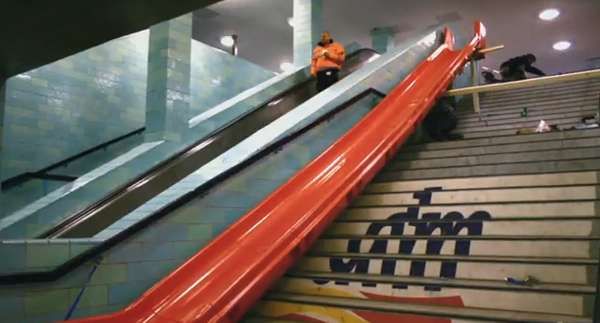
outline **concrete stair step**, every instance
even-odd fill
[[[349,297],[360,299],[369,294],[391,297],[444,297],[459,296],[465,306],[470,307],[517,311],[525,311],[580,316],[592,316],[592,306],[595,294],[595,286],[568,284],[539,284],[528,286],[513,285],[502,281],[447,279],[419,277],[412,276],[408,277],[344,273],[320,273],[297,272],[289,274],[279,281],[274,288],[275,292],[294,293],[315,296],[330,296],[332,290]]]
[[[503,221],[491,221],[487,222],[481,221],[477,221],[452,222],[451,220],[435,222],[424,221],[422,222],[395,222],[392,220],[386,223],[381,222],[375,223],[364,222],[360,223],[355,222],[351,223],[335,223],[327,232],[328,236],[349,235],[365,235],[369,233],[389,235],[395,231],[400,233],[390,235],[397,236],[401,236],[404,234],[417,234],[415,230],[448,230],[451,228],[463,227],[462,231],[465,233],[469,232],[469,229],[479,231],[486,236],[502,235],[508,233],[513,235],[554,236],[559,236],[563,235],[570,236],[587,237],[600,235],[600,218],[593,220],[541,220]]]
[[[468,256],[487,256],[500,257],[504,256],[521,257],[527,257],[588,258],[597,259],[600,245],[599,241],[595,240],[496,240],[489,239],[485,240],[473,240],[465,239],[468,243],[469,249]],[[312,252],[325,253],[338,252],[347,252],[351,241],[360,241],[358,252],[367,253],[371,251],[375,241],[389,240],[377,243],[388,246],[382,253],[398,255],[400,242],[410,240],[412,249],[407,254],[423,255],[427,254],[428,241],[435,241],[428,237],[416,239],[408,237],[404,239],[396,237],[377,236],[376,239],[370,239],[364,236],[355,236],[351,238],[328,238],[324,237],[316,242]],[[439,255],[456,255],[456,239],[444,241]]]
[[[522,88],[482,93],[482,99],[501,99],[522,96],[543,95],[549,92],[553,92],[575,90],[579,88],[592,88],[600,86],[600,79],[588,79],[586,80],[581,80],[557,83],[553,84],[548,84],[540,86]]]
[[[572,100],[597,100],[600,92],[600,88],[596,87],[597,88],[583,88],[571,90],[566,90],[530,96],[509,97],[501,99],[481,99],[481,108],[491,109],[507,107],[507,106],[537,104],[544,102],[551,104],[558,102],[568,102]]]
[[[529,88],[528,92],[526,88],[522,91],[514,90],[512,92],[504,94],[498,94],[495,92],[482,93],[480,97],[482,101],[491,102],[513,101],[518,100],[525,100],[538,97],[539,98],[543,98],[548,96],[559,97],[566,97],[575,94],[596,92],[600,90],[600,82],[595,83],[581,84],[562,87],[539,89],[535,89]]]
[[[596,235],[526,235],[498,234],[494,235],[490,234],[479,234],[475,235],[465,234],[446,235],[437,234],[433,235],[409,234],[396,235],[390,234],[349,234],[327,233],[322,236],[323,239],[353,239],[358,240],[362,239],[381,240],[389,240],[393,239],[408,240],[441,240],[454,241],[458,240],[463,241],[469,240],[471,241],[475,240],[506,241],[585,241],[600,240],[600,236]]]
[[[568,84],[548,85],[540,87],[531,87],[499,91],[481,93],[481,100],[500,100],[524,98],[549,95],[549,94],[562,93],[566,94],[573,92],[584,90],[594,90],[600,88],[600,80],[595,80],[591,81],[586,81]]]
[[[390,164],[387,168],[394,168],[393,164],[400,161],[420,160],[425,161],[432,159],[457,157],[488,156],[507,153],[538,152],[553,150],[583,148],[596,147],[600,146],[600,137],[583,137],[585,138],[563,139],[553,140],[537,142],[508,144],[488,146],[465,147],[461,148],[404,152],[400,152]]]
[[[442,219],[448,217],[448,213],[452,213],[451,218],[455,221],[461,219],[455,213],[462,214],[464,219],[468,219],[472,217],[478,221],[482,221],[484,217],[479,216],[484,212],[490,215],[489,218],[496,220],[508,218],[545,219],[551,219],[555,217],[566,218],[581,218],[585,217],[596,218],[600,213],[600,202],[596,201],[532,202],[508,203],[498,203],[459,205],[422,205],[417,208],[413,207],[399,206],[370,207],[352,208],[348,209],[338,217],[338,221],[351,220],[360,220],[364,221],[381,220],[388,220],[393,216],[400,219],[402,214],[407,214],[410,212],[411,216],[405,216],[409,221],[421,219],[418,214],[442,214]]]
[[[594,158],[589,159],[581,159],[546,161],[536,161],[487,165],[465,166],[457,166],[441,168],[419,169],[414,170],[386,171],[379,173],[374,180],[376,182],[384,182],[404,180],[441,178],[449,178],[479,176],[517,175],[532,174],[557,173],[564,172],[600,170],[600,159]]]
[[[580,261],[568,260],[564,263],[560,263],[554,258],[545,258],[537,263],[535,258],[519,257],[483,257],[459,256],[413,255],[397,255],[391,255],[371,253],[332,253],[321,255],[311,255],[301,260],[295,267],[294,271],[332,273],[347,269],[354,265],[351,272],[364,274],[381,275],[410,276],[411,268],[425,263],[424,277],[431,278],[437,278],[443,272],[442,268],[448,272],[453,272],[452,279],[503,280],[507,277],[522,279],[530,277],[537,282],[557,284],[573,284],[595,286],[597,278],[597,260],[587,259]],[[519,261],[511,263],[510,258]],[[594,264],[586,264],[591,261]]]
[[[395,161],[388,164],[383,170],[387,171],[415,170],[420,169],[437,169],[451,167],[471,166],[492,165],[509,164],[529,162],[543,162],[562,161],[586,159],[595,159],[600,158],[600,146],[593,146],[591,147],[582,147],[571,149],[566,149],[562,148],[538,151],[499,153],[492,153],[458,157],[459,156],[436,158]]]
[[[457,128],[452,132],[463,134],[467,138],[472,138],[490,136],[490,133],[496,133],[502,135],[515,135],[519,129],[525,128],[533,130],[538,126],[540,120],[533,120],[529,121],[524,121],[505,124],[484,126],[470,126]],[[560,129],[566,129],[573,127],[581,121],[581,116],[573,116],[575,117],[560,118],[552,119],[554,118],[543,119],[550,125],[556,125]]]
[[[553,132],[537,134],[515,135],[496,137],[472,139],[442,142],[433,142],[422,144],[406,146],[402,148],[401,153],[419,151],[432,150],[453,149],[500,145],[524,143],[532,143],[549,141],[575,139],[596,137],[600,136],[600,129],[596,128],[597,129],[591,129]]]
[[[580,266],[597,266],[600,260],[591,258],[553,257],[529,257],[507,256],[484,256],[462,255],[415,254],[400,254],[365,253],[345,252],[317,252],[311,251],[306,258],[322,259],[339,258],[366,259],[390,260],[401,261],[448,261],[468,263],[512,264],[537,265],[549,265]],[[308,263],[303,265],[304,260],[300,260],[299,266],[308,266]]]
[[[587,201],[600,199],[600,187],[593,185],[588,186],[548,187],[516,188],[487,189],[459,191],[433,191],[429,200],[428,205],[454,205],[515,202],[566,201]],[[419,201],[414,193],[381,193],[377,194],[364,194],[356,198],[352,203],[352,207],[367,207],[400,206],[419,205]]]
[[[592,106],[597,105],[599,99],[597,93],[583,93],[570,96],[535,98],[524,100],[499,101],[498,103],[491,103],[481,102],[480,106],[482,114],[491,113],[496,114],[500,114],[512,111],[526,107],[531,110],[552,109],[564,106]],[[456,113],[460,117],[474,113],[473,110],[461,110]]]
[[[598,110],[597,105],[562,105],[564,106],[532,108],[527,110],[528,116],[523,118],[521,114],[523,110],[521,107],[505,111],[506,112],[500,113],[488,112],[484,111],[480,114],[473,113],[464,115],[459,118],[459,126],[471,125],[487,125],[502,124],[516,122],[520,120],[539,120],[558,115],[571,114],[585,116],[595,114]]]
[[[511,114],[511,118],[496,120],[490,120],[486,118],[482,120],[475,119],[471,119],[471,121],[460,120],[456,129],[455,132],[459,132],[463,129],[480,128],[486,128],[512,125],[519,124],[528,124],[533,123],[538,124],[540,120],[544,120],[549,124],[553,124],[559,122],[562,120],[570,120],[575,119],[579,121],[586,116],[595,115],[598,111],[598,107],[588,107],[585,109],[579,107],[579,111],[569,112],[561,111],[557,113],[552,113],[556,111],[541,111],[527,117],[521,117],[520,112]]]
[[[395,193],[423,191],[427,188],[436,187],[441,187],[444,191],[453,190],[472,190],[481,189],[504,188],[541,187],[589,185],[600,183],[600,175],[596,172],[573,172],[569,173],[542,174],[528,175],[506,176],[492,176],[446,179],[402,181],[380,183],[371,183],[365,188],[364,193]]]
[[[351,272],[337,273],[327,272],[292,271],[286,275],[289,279],[318,280],[344,282],[352,282],[382,284],[398,284],[414,286],[433,286],[457,288],[514,291],[529,291],[534,292],[585,295],[594,295],[596,291],[596,286],[583,284],[574,284],[552,283],[537,282],[524,285],[507,283],[504,279],[496,280],[472,279],[465,279],[441,277],[407,276],[372,274],[362,274]]]
[[[466,308],[460,305],[430,305],[422,302],[410,304],[410,300],[400,301],[401,300],[360,299],[337,296],[318,296],[288,293],[272,293],[267,295],[265,299],[258,304],[257,311],[262,313],[266,316],[271,315],[277,316],[283,314],[301,316],[314,319],[318,322],[368,322],[372,323],[395,322],[422,322],[436,318],[450,318],[452,323],[497,322],[517,322],[548,323],[553,322],[590,323],[592,319],[581,317],[525,312],[504,311],[495,309],[488,309]]]

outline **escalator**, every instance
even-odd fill
[[[320,154],[243,216],[201,250],[126,308],[115,313],[82,319],[76,322],[230,322],[240,320],[275,282],[308,250],[334,219],[371,180],[419,124],[435,101],[448,87],[470,57],[480,48],[485,47],[485,28],[479,23],[475,23],[475,37],[461,50],[453,50],[454,38],[450,30],[446,29],[440,47],[433,47],[432,52],[399,84],[382,99],[378,91],[370,89],[351,97],[329,115],[313,124],[314,129],[337,129],[331,126],[323,128],[329,117],[332,125],[337,124],[335,118],[362,106],[363,114],[352,123],[340,122],[346,125],[338,138],[324,146]],[[303,138],[300,133],[295,136],[281,139],[278,144],[293,143]],[[306,136],[312,131],[306,128]]]
[[[316,94],[314,79],[310,79],[277,96],[261,107],[218,130],[208,137],[198,141],[183,151],[156,166],[140,177],[117,189],[103,199],[76,213],[66,217],[58,224],[39,234],[37,239],[74,238],[85,238],[93,236],[172,185],[215,158],[255,132],[279,117],[289,112]],[[377,53],[369,49],[361,49],[349,55],[340,76],[345,77],[375,57]]]

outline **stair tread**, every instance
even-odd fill
[[[445,191],[460,190],[494,189],[536,187],[551,187],[589,185],[598,184],[597,172],[591,171],[580,171],[578,172],[564,172],[552,174],[518,175],[483,176],[463,177],[458,177],[441,182],[438,180],[418,179],[414,180],[400,180],[390,181],[386,183],[370,183],[365,189],[365,194],[385,192],[413,192],[428,187],[443,186]],[[524,185],[521,183],[529,183]]]
[[[421,219],[412,220],[408,219],[376,219],[366,218],[362,219],[358,218],[349,218],[351,219],[344,218],[338,219],[334,222],[339,224],[344,223],[382,223],[386,224],[411,222],[412,223],[426,222],[427,223],[446,223],[450,222],[461,223],[466,223],[474,221],[491,222],[505,222],[528,221],[537,221],[541,222],[550,221],[568,221],[591,220],[600,220],[600,217],[596,216],[570,216],[564,215],[562,216],[549,216],[543,217],[521,216],[509,216],[505,217],[476,220],[465,219],[461,220],[451,220],[441,219],[437,220]]]
[[[476,240],[519,240],[534,241],[538,240],[547,241],[577,241],[600,240],[600,236],[593,235],[589,236],[559,235],[479,235],[405,235],[372,235],[350,234],[332,234],[326,233],[320,238],[325,239],[377,239],[381,240],[385,239],[394,240],[400,239],[404,240],[411,239],[419,240],[430,239],[461,240],[459,239]]]
[[[437,150],[456,149],[495,145],[508,145],[528,143],[574,139],[594,137],[598,136],[600,131],[597,127],[592,129],[586,129],[563,131],[559,132],[539,133],[516,135],[517,134],[499,137],[475,138],[470,138],[461,140],[446,142],[430,142],[404,146],[400,153]]]
[[[595,286],[575,284],[555,283],[546,283],[540,282],[530,285],[520,285],[510,284],[504,281],[495,280],[465,279],[456,278],[448,279],[430,277],[398,276],[371,274],[344,273],[324,272],[293,271],[286,274],[291,278],[316,279],[338,280],[347,281],[364,282],[385,283],[394,284],[401,283],[417,285],[433,285],[447,287],[478,289],[511,290],[539,292],[569,293],[580,294],[595,294],[596,290]]]
[[[548,257],[524,257],[502,256],[472,256],[444,255],[428,255],[422,254],[418,255],[412,254],[389,254],[367,253],[333,252],[314,252],[307,255],[309,257],[326,257],[349,258],[365,258],[388,259],[433,260],[453,260],[467,262],[487,262],[510,263],[545,264],[558,264],[581,265],[599,265],[599,259],[585,258]]]
[[[357,310],[364,310],[384,312],[418,314],[432,316],[460,319],[499,320],[510,322],[533,322],[531,323],[552,322],[591,323],[591,318],[576,316],[530,312],[510,311],[503,310],[461,307],[455,307],[439,305],[434,305],[414,304],[363,299],[346,298],[340,297],[306,295],[287,293],[272,293],[265,296],[265,300],[299,303],[321,306],[327,306]]]
[[[516,154],[521,155],[541,154],[551,152],[573,152],[589,150],[592,151],[599,149],[600,145],[593,144],[579,147],[564,147],[533,149],[517,151],[474,153],[459,155],[445,156],[423,157],[416,157],[399,159],[394,159],[386,166],[411,162],[422,161],[426,161],[430,162],[451,159],[471,159],[479,157],[494,156],[498,157],[503,155],[507,156],[511,156]],[[565,144],[569,144],[567,141]]]

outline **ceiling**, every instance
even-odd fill
[[[121,36],[145,29],[154,24],[214,3],[220,0],[179,0],[175,1],[157,0],[115,0],[111,1],[101,0],[62,0],[58,1],[40,0],[2,0],[0,12],[0,79],[14,75],[49,63]]]
[[[504,50],[489,55],[482,64],[496,70],[502,61],[515,56],[532,52],[538,57],[537,66],[549,74],[561,73],[588,68],[590,58],[600,56],[600,43],[598,35],[600,28],[600,0],[504,0],[500,1],[484,0],[422,0],[418,1],[398,0],[324,0],[324,28],[330,31],[336,39],[344,43],[357,41],[370,47],[369,31],[373,28],[391,26],[397,30],[396,41],[401,41],[435,24],[456,23],[462,30],[469,30],[474,20],[481,19],[488,28],[488,45],[505,44]],[[194,32],[196,39],[220,48],[219,39],[223,34],[237,33],[240,38],[239,48],[240,56],[277,72],[281,61],[292,61],[292,29],[287,23],[287,18],[292,16],[292,0],[225,0],[195,13]],[[560,9],[561,15],[554,21],[548,22],[538,19],[538,12],[551,7]],[[570,40],[574,45],[566,52],[558,52],[552,49],[552,45],[559,40]]]

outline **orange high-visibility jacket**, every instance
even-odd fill
[[[332,68],[336,69],[340,69],[345,60],[345,50],[343,46],[339,43],[333,41],[328,44],[319,43],[317,47],[313,51],[311,66],[311,75],[315,76],[319,71]],[[324,51],[327,51],[329,54],[329,59],[323,55]]]

